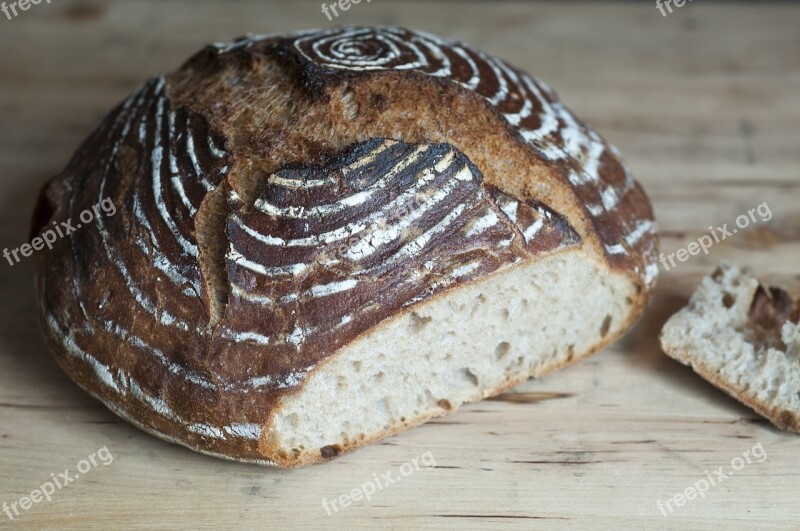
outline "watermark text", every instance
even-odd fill
[[[51,479],[29,494],[11,503],[4,502],[2,506],[3,513],[11,520],[21,516],[22,512],[29,510],[32,506],[45,500],[49,502],[57,492],[67,487],[84,475],[100,465],[107,466],[113,463],[114,458],[107,447],[103,447],[76,464],[77,473],[67,469],[60,473],[51,473]]]
[[[746,464],[763,463],[767,458],[767,453],[760,442],[753,447],[743,453],[741,457],[737,456],[731,460],[729,467],[721,466],[717,469],[712,471],[705,470],[706,476],[684,490],[663,501],[659,499],[656,506],[664,517],[671,515],[678,507],[683,507],[686,503],[699,497],[705,498],[708,490],[719,485],[733,476],[738,471],[742,470]]]
[[[659,260],[664,270],[668,271],[677,266],[676,262],[686,262],[692,256],[697,256],[702,252],[707,256],[711,247],[738,233],[752,224],[771,221],[773,215],[768,204],[764,202],[736,218],[735,223],[737,228],[729,227],[728,222],[719,227],[709,227],[709,233],[702,236],[696,241],[691,242],[686,248],[682,248],[675,252],[667,254],[661,252]]]
[[[11,250],[4,248],[3,255],[12,267],[17,264],[24,258],[28,258],[36,251],[40,251],[47,247],[50,251],[56,242],[78,230],[101,216],[101,212],[105,213],[108,218],[116,215],[116,207],[110,198],[106,198],[91,208],[80,213],[79,218],[82,223],[75,223],[72,219],[61,222],[54,221],[51,228],[43,232],[30,242]]]
[[[435,468],[436,464],[433,454],[429,451],[401,465],[399,469],[400,475],[394,475],[392,469],[381,475],[373,474],[373,478],[354,489],[349,494],[344,494],[332,500],[322,499],[322,506],[329,516],[344,508],[350,507],[352,503],[364,500],[371,501],[374,494],[393,484],[400,482],[403,478],[411,475],[416,471]]]

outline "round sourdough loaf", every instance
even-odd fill
[[[649,201],[611,146],[576,118],[544,83],[477,49],[426,34],[393,27],[364,27],[245,38],[205,48],[174,74],[149,80],[101,123],[63,172],[45,186],[35,215],[34,232],[68,219],[106,198],[117,207],[114,217],[100,215],[37,259],[40,320],[50,349],[69,376],[118,415],[149,433],[205,454],[289,468],[328,459],[576,361],[618,339],[641,313],[655,282],[657,240]]]

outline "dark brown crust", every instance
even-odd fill
[[[76,154],[69,166],[45,187],[33,223],[37,234],[51,223],[77,219],[80,213],[108,196],[118,212],[58,241],[54,250],[37,258],[40,319],[48,344],[62,367],[78,384],[141,428],[197,450],[243,460],[279,460],[282,467],[299,464],[275,455],[258,432],[283,394],[300,390],[306,374],[343,347],[411,307],[503,269],[574,246],[593,247],[612,269],[626,273],[640,288],[640,297],[633,302],[630,323],[637,317],[651,292],[656,241],[649,202],[608,146],[562,107],[552,92],[533,81],[509,95],[541,91],[540,107],[557,106],[559,127],[575,127],[571,134],[586,137],[587,149],[553,160],[545,152],[567,141],[555,135],[526,143],[521,127],[537,125],[535,112],[513,127],[506,116],[519,110],[510,97],[492,104],[487,97],[499,88],[484,80],[470,91],[461,66],[449,78],[422,70],[345,71],[307,58],[296,44],[297,37],[276,37],[205,49],[171,78],[155,78],[109,115]],[[448,195],[367,260],[340,259],[353,240],[298,248],[278,245],[280,254],[253,234],[286,241],[307,238],[357,222],[409,190],[422,170],[434,168],[446,155],[454,158],[408,211],[392,211],[380,221],[390,228],[426,204],[431,194],[454,182]],[[399,160],[422,146],[426,152],[381,193],[357,207],[305,219],[259,211],[259,201],[283,211],[331,204],[364,191]],[[272,67],[288,73],[290,81],[274,90],[291,92],[298,105],[318,113],[304,117],[287,114],[285,123],[259,108],[269,106],[272,87],[259,87],[256,79]],[[455,231],[430,239],[406,260],[388,267],[391,256],[442,221],[461,204],[465,210],[453,219]],[[481,53],[463,48],[487,80],[497,66]],[[299,182],[331,181],[311,192],[274,185],[273,178]],[[375,162],[347,177],[341,172],[355,160],[375,155]],[[205,233],[214,231],[199,219],[222,220],[218,247]],[[596,148],[597,183],[580,159]],[[499,220],[482,233],[470,234],[475,225],[489,215]],[[308,265],[300,274],[262,273],[298,264]],[[347,96],[360,111],[357,118],[343,119]],[[387,124],[393,124],[403,137],[386,142]],[[339,283],[353,279],[359,284],[337,297]],[[318,301],[314,291],[333,289],[334,295]],[[208,263],[219,258],[227,278]],[[504,65],[506,78],[525,75]],[[442,102],[450,112],[443,116],[432,102]],[[535,225],[537,236],[529,241],[525,232]],[[504,207],[517,202],[512,217]],[[464,167],[463,181],[453,178]],[[419,274],[417,284],[405,281]]]
[[[652,225],[653,211],[643,189],[632,177],[613,148],[568,110],[549,87],[501,61],[464,45],[397,28],[342,28],[319,34],[319,39],[333,39],[341,32],[373,32],[360,41],[367,47],[373,45],[374,37],[395,33],[394,38],[407,44],[423,39],[427,46],[436,43],[452,62],[450,74],[438,74],[442,63],[435,59],[420,68],[405,68],[403,64],[415,58],[407,49],[392,63],[381,68],[355,71],[322,62],[297,42],[312,39],[309,35],[277,36],[237,40],[223,48],[209,47],[190,60],[176,82],[188,88],[175,90],[176,97],[188,105],[208,110],[214,101],[226,100],[238,105],[252,95],[233,87],[221,90],[219,82],[204,86],[205,96],[198,99],[194,87],[211,73],[258,72],[266,58],[279,58],[286,69],[293,68],[302,90],[300,96],[318,102],[334,99],[344,90],[351,92],[365,113],[362,120],[351,126],[363,128],[380,121],[381,112],[399,107],[422,111],[438,92],[458,94],[448,105],[449,115],[436,117],[447,124],[448,141],[461,150],[486,174],[489,182],[521,198],[542,200],[559,211],[579,210],[575,224],[581,234],[592,233],[589,243],[594,244],[616,270],[636,273],[643,291],[651,291],[654,286],[658,238]],[[491,137],[506,136],[528,153],[502,154],[513,160],[532,155],[535,170],[519,168],[504,174],[500,183],[486,170],[483,158],[461,145],[458,128],[471,119],[457,113],[462,104],[472,114],[479,116],[487,137],[478,139],[479,131],[471,130],[467,139],[486,146],[491,145],[495,155],[509,141],[497,142]],[[404,131],[406,142],[439,142],[432,127],[416,136],[412,118],[410,125],[397,128]],[[237,111],[218,104],[210,120],[224,131]],[[311,142],[306,149],[295,150],[301,161],[323,155],[329,147]],[[524,110],[524,102],[531,102],[530,115],[513,125],[506,116]],[[541,138],[526,140],[527,133],[549,129],[546,120],[554,122],[553,131]],[[473,89],[465,88],[470,76],[468,67],[474,67],[481,80]],[[501,85],[508,88],[507,95],[499,104],[490,101]],[[535,176],[535,181],[517,178]],[[598,169],[587,174],[589,165]],[[298,120],[297,128],[305,129]]]
[[[248,53],[263,53],[268,49],[301,63],[306,87],[317,97],[331,92],[331,88],[346,83],[359,76],[372,75],[341,68],[343,50],[332,50],[351,33],[364,32],[358,38],[358,45],[369,49],[360,52],[364,55],[381,52],[379,38],[395,37],[395,41],[406,45],[392,62],[382,65],[378,72],[395,70],[421,60],[416,54],[423,53],[426,65],[416,67],[412,71],[432,75],[434,79],[462,85],[468,84],[474,72],[481,80],[473,89],[474,93],[486,99],[498,96],[506,87],[507,93],[497,102],[488,103],[487,110],[499,116],[522,111],[525,101],[541,106],[551,104],[563,109],[563,115],[558,117],[558,132],[527,143],[522,131],[540,129],[543,125],[541,117],[533,113],[515,125],[503,120],[512,135],[535,151],[545,160],[552,159],[544,152],[554,148],[567,155],[549,163],[572,188],[580,200],[583,210],[604,246],[603,251],[610,263],[621,270],[640,268],[639,273],[644,277],[646,265],[655,263],[655,234],[651,233],[632,244],[626,243],[626,237],[635,231],[638,222],[653,219],[652,209],[642,187],[633,181],[620,159],[598,134],[572,115],[561,103],[553,91],[527,74],[469,46],[402,29],[385,28],[383,33],[355,28],[340,28],[322,36],[286,37],[264,40],[248,48]],[[597,186],[577,186],[569,176],[586,177],[586,169],[576,157],[567,151],[565,133],[571,127],[590,140],[604,147],[599,163],[602,168]],[[589,206],[604,204],[604,193],[625,190],[618,208],[592,213]],[[629,249],[624,253],[611,253],[607,250],[618,244]],[[436,45],[446,60],[425,47]],[[437,74],[446,66],[445,61],[449,63],[449,74]]]

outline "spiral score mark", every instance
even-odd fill
[[[316,34],[300,38],[295,41],[295,48],[307,59],[323,66],[339,69],[374,70],[393,69],[397,70],[420,69],[427,65],[428,61],[424,53],[404,36],[388,30],[380,30],[367,28],[355,30],[338,30],[320,35]]]

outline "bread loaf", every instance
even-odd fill
[[[742,272],[738,267],[724,262],[713,275],[704,279],[686,307],[671,317],[664,327],[661,336],[662,347],[669,356],[692,368],[702,377],[768,419],[778,428],[800,433],[800,300],[795,300],[784,290],[774,287],[765,287],[755,278]]]
[[[205,48],[175,73],[150,80],[110,114],[42,193],[33,229],[70,218],[102,198],[111,198],[118,209],[114,218],[102,217],[61,241],[36,263],[41,322],[49,345],[66,374],[122,418],[159,437],[214,456],[289,468],[329,459],[578,360],[617,340],[639,316],[655,284],[657,240],[650,203],[613,148],[571,113],[546,85],[496,58],[465,45],[405,29],[384,27],[338,29],[246,38]]]

